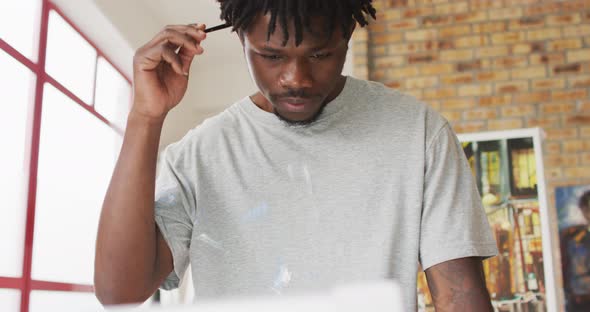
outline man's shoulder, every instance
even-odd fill
[[[376,108],[380,108],[386,110],[394,110],[392,112],[413,114],[436,113],[428,103],[407,92],[390,87],[380,82],[368,80],[353,78],[353,82],[355,90],[355,94],[358,98],[363,97],[370,101],[372,106]]]
[[[220,112],[206,118],[198,125],[189,130],[185,134],[181,139],[169,145],[166,149],[170,150],[170,152],[179,152],[189,150],[198,145],[207,144],[208,141],[217,141],[220,135],[223,135],[235,130],[238,111],[237,106],[241,102],[239,101],[234,103]]]
[[[415,100],[415,99],[406,98],[409,96],[396,89],[387,86],[381,82],[369,80],[350,77],[351,85],[353,89],[353,93],[358,97],[359,96],[372,98],[388,102],[394,100],[406,99]]]
[[[228,130],[237,127],[237,119],[240,112],[238,106],[241,102],[240,100],[221,111],[203,120],[204,121],[193,129],[194,135],[198,136],[203,135],[209,135],[212,133],[217,133],[222,130]]]
[[[442,128],[447,122],[445,118],[427,102],[424,101],[409,93],[396,89],[387,86],[382,83],[368,80],[355,79],[356,89],[358,90],[356,94],[357,99],[364,98],[363,102],[370,107],[374,114],[382,116],[391,120],[396,120],[398,125],[406,125],[410,123],[412,127],[418,126],[435,131]],[[363,105],[359,105],[360,109],[364,109]]]

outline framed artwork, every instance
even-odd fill
[[[487,286],[491,296],[493,306],[496,311],[558,311],[556,295],[551,236],[545,187],[541,143],[542,133],[539,128],[524,129],[464,134],[458,136],[473,173],[494,236],[498,245],[499,255],[484,261],[484,268]],[[418,272],[418,301],[419,311],[434,311],[424,272]]]
[[[557,209],[560,244],[560,248],[562,267],[563,287],[566,309],[567,312],[590,311],[590,229],[589,225],[590,215],[590,185],[560,187],[556,188],[555,193],[556,209]]]

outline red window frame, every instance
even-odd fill
[[[41,0],[42,4],[39,28],[38,62],[34,63],[0,38],[0,48],[32,71],[36,76],[32,128],[27,130],[30,137],[29,145],[26,152],[29,157],[28,188],[23,265],[22,276],[18,278],[0,276],[0,289],[13,289],[20,290],[21,294],[20,312],[29,312],[30,294],[32,290],[64,291],[69,292],[94,292],[93,285],[71,284],[37,280],[32,280],[31,275],[35,217],[38,161],[44,84],[48,83],[63,93],[84,109],[122,136],[124,131],[95,111],[93,103],[86,103],[46,73],[45,67],[47,44],[48,22],[50,10],[56,12],[88,42],[97,52],[95,68],[100,56],[111,64],[131,86],[131,80],[116,66],[104,54],[56,5],[47,0]],[[96,71],[95,69],[94,94],[96,89]],[[92,101],[94,102],[95,93]]]

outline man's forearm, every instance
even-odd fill
[[[102,208],[97,239],[95,262],[95,288],[97,296],[105,303],[119,303],[143,300],[147,289],[152,287],[154,268],[156,261],[156,229],[153,209],[157,153],[162,123],[144,119],[134,114],[130,114],[122,148]]]
[[[429,288],[435,305],[436,311],[493,311],[489,294],[487,289],[481,260],[478,258],[463,258],[445,262],[434,266],[426,270],[426,274]]]

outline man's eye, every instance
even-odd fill
[[[282,58],[280,55],[270,55],[260,54],[263,58],[271,60],[278,60]]]
[[[312,58],[317,59],[323,59],[328,57],[332,54],[328,53],[318,53],[311,55]]]

